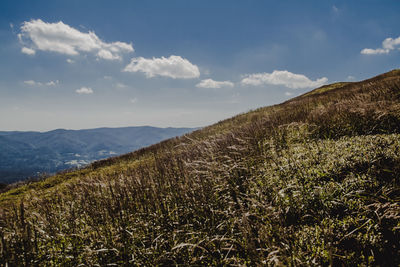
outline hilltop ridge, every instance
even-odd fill
[[[123,155],[95,162],[83,169],[51,177],[43,181],[18,187],[0,195],[0,209],[1,262],[10,264],[39,265],[210,265],[368,265],[395,266],[400,264],[400,123],[400,70],[395,70],[364,81],[326,85],[277,105],[261,108],[220,122],[177,138],[172,139]]]

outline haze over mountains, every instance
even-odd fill
[[[110,157],[133,151],[140,148],[156,143],[169,138],[182,135],[193,130],[192,128],[161,128],[146,126],[139,127],[103,128],[80,130],[69,130],[59,129],[47,132],[0,132],[0,182],[9,183],[44,174],[57,172],[66,169],[83,166],[93,161]]]

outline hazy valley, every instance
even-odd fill
[[[194,130],[189,128],[161,128],[144,126],[142,127],[106,128],[102,128],[82,130],[66,130],[60,129],[47,132],[0,132],[0,183],[10,183],[31,178],[36,178],[63,170],[84,166],[94,161],[130,152],[166,139],[184,134]]]

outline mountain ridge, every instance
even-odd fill
[[[193,128],[176,128],[172,127],[164,128],[146,126],[136,126],[132,127],[104,127],[91,129],[73,130],[59,129],[43,132],[28,131],[26,132],[20,131],[0,132],[0,182],[11,182],[31,177],[39,176],[49,173],[49,174],[74,167],[80,167],[94,161],[110,156],[126,153],[149,145],[171,137],[178,136],[193,130]]]

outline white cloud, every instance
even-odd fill
[[[347,80],[353,80],[356,78],[353,76],[349,75],[348,77],[347,75]]]
[[[187,60],[179,56],[172,55],[168,58],[163,57],[159,58],[154,58],[150,59],[141,57],[133,58],[130,63],[125,67],[123,71],[128,72],[144,72],[149,79],[155,76],[162,76],[169,77],[175,79],[184,79],[197,78],[201,75],[198,67]]]
[[[196,86],[196,87],[201,88],[214,88],[229,87],[233,87],[234,85],[235,84],[229,81],[215,81],[211,79],[206,79],[204,80],[203,80],[199,83]]]
[[[81,88],[76,90],[76,93],[81,94],[93,94],[93,90],[91,88],[87,87],[81,87]]]
[[[45,84],[48,86],[54,86],[60,83],[59,82],[58,80],[55,81],[50,81]]]
[[[75,61],[71,59],[68,58],[66,61],[67,63],[71,64],[75,63]]]
[[[294,94],[291,92],[285,92],[285,95],[288,96],[292,96]]]
[[[389,53],[389,49],[381,49],[383,48],[373,49],[366,48],[362,50],[361,49],[361,54],[369,55],[378,54],[387,54]]]
[[[30,48],[24,47],[21,49],[22,54],[23,53],[29,55],[35,55],[36,51]]]
[[[383,48],[393,50],[396,48],[394,47],[400,45],[400,37],[395,38],[397,39],[390,38],[386,38],[382,43]]]
[[[400,46],[400,37],[398,37],[394,39],[392,38],[386,38],[382,43],[382,47],[380,48],[375,49],[365,48],[361,50],[361,54],[369,55],[382,54],[387,54],[391,51],[395,49],[396,49],[397,46]]]
[[[28,80],[24,81],[24,84],[32,86],[44,86],[42,85],[50,86],[54,86],[60,83],[59,82],[58,80],[54,81],[44,82],[40,82],[32,80]]]
[[[41,83],[36,82],[33,80],[28,80],[23,82],[25,83],[23,84],[31,85],[32,86],[37,85],[41,85]]]
[[[68,55],[77,55],[81,52],[88,52],[95,53],[98,58],[109,60],[114,60],[121,59],[122,53],[133,52],[134,50],[131,44],[120,42],[107,43],[100,40],[98,36],[93,32],[84,33],[63,23],[62,21],[55,23],[46,23],[39,19],[36,20],[26,21],[21,25],[21,32],[18,36],[21,43],[25,43],[25,40],[30,41],[32,47],[28,48],[30,52],[37,50],[55,52]]]
[[[133,98],[129,100],[131,101],[130,102],[133,104],[134,104],[139,100],[137,98]]]
[[[110,76],[105,75],[103,78],[107,80],[111,80],[113,78]]]
[[[266,84],[277,85],[282,85],[286,87],[294,89],[301,88],[309,88],[322,86],[324,84],[329,80],[325,77],[313,81],[304,75],[300,74],[295,74],[285,70],[283,71],[275,70],[271,73],[259,73],[246,75],[242,80],[241,83],[245,85],[250,85],[257,86]]]

